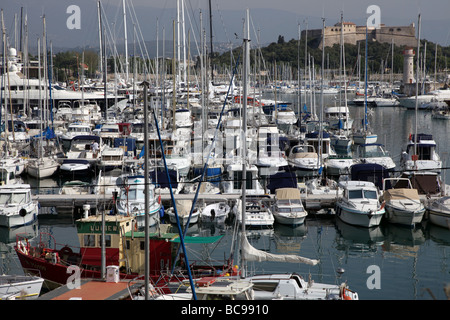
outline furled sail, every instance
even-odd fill
[[[316,265],[320,260],[310,259],[295,255],[278,254],[274,254],[259,250],[253,247],[248,241],[246,236],[242,236],[242,241],[241,247],[242,253],[242,257],[247,261],[254,261],[258,262],[267,261],[281,262],[290,263],[303,263],[311,265]]]

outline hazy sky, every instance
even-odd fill
[[[359,25],[363,24],[369,15],[365,12],[369,5],[376,5],[380,7],[382,24],[399,26],[417,23],[419,12],[422,16],[421,37],[445,45],[450,45],[450,0],[211,0],[214,21],[213,34],[216,41],[230,41],[235,39],[234,33],[242,34],[242,21],[246,8],[250,8],[250,13],[254,27],[260,30],[263,43],[276,41],[277,35],[284,35],[286,39],[297,38],[298,23],[304,28],[307,19],[309,28],[321,28],[321,17],[325,17],[327,26],[337,23],[343,11],[345,21],[352,21]],[[0,6],[4,10],[5,26],[11,42],[14,35],[14,14],[20,15],[20,8],[23,6],[28,15],[31,44],[42,33],[42,14],[46,16],[48,39],[52,40],[55,47],[62,47],[95,45],[98,41],[98,26],[96,6],[97,0],[2,0]],[[158,19],[160,38],[162,28],[166,27],[166,39],[171,39],[172,24],[177,0],[126,0],[127,3],[132,3],[145,41],[156,39],[156,20]],[[204,27],[208,27],[208,0],[184,0],[186,5],[186,16],[187,30],[191,25],[194,30],[199,27],[199,11],[203,11]],[[117,39],[123,39],[123,19],[121,11],[122,0],[101,0],[102,4],[107,14],[108,24],[117,30]],[[81,10],[81,30],[68,30],[66,22],[70,14],[65,12],[69,5],[78,5]],[[128,15],[128,39],[132,39],[132,21]]]

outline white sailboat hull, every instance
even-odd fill
[[[46,160],[46,161],[31,163],[33,164],[28,164],[27,169],[27,173],[31,176],[38,179],[44,179],[50,177],[56,173],[59,167],[59,164],[55,162],[50,162]]]

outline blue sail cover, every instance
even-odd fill
[[[297,188],[297,178],[295,172],[278,172],[275,174],[270,176],[268,180],[269,180],[267,187],[270,191],[271,194],[275,193],[275,190],[281,188]]]
[[[33,136],[33,138],[38,138],[42,136],[44,138],[49,140],[51,139],[55,139],[56,137],[54,130],[48,127],[42,132],[43,133]]]
[[[156,185],[158,187],[164,188],[169,187],[169,181],[165,170],[154,170],[149,173],[152,183]],[[177,188],[178,186],[178,176],[176,170],[170,169],[168,169],[171,184],[172,188]]]
[[[383,186],[383,179],[389,177],[389,172],[384,166],[377,164],[356,164],[351,167],[351,180],[360,181],[367,181],[372,182],[381,189]]]

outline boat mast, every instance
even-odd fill
[[[242,140],[242,181],[243,179],[242,188],[242,206],[241,237],[242,237],[241,244],[244,240],[245,235],[245,226],[246,204],[246,186],[247,180],[246,167],[247,161],[246,157],[247,151],[246,137],[247,131],[247,106],[248,84],[248,73],[250,56],[249,45],[250,40],[249,23],[249,9],[247,9],[246,27],[246,31],[244,34],[244,45],[243,84],[243,102],[242,106],[243,110],[242,115],[242,125],[243,129]],[[246,274],[245,260],[241,257],[242,261],[241,277],[245,278]]]
[[[127,22],[126,15],[125,0],[122,0],[123,6],[123,14],[124,32],[125,50],[125,62],[126,84],[128,84],[129,76],[129,72],[128,53],[127,34]]]
[[[103,59],[102,40],[102,36],[101,17],[101,9],[100,0],[98,0],[97,3],[97,9],[98,21],[99,27],[98,25],[99,41],[99,67],[100,73],[103,73]]]
[[[418,101],[419,79],[419,74],[420,64],[419,66],[420,50],[421,22],[421,14],[419,14],[418,17],[418,31],[417,46],[416,67],[416,82],[415,103],[415,130],[414,145],[414,155],[417,155],[417,143],[418,137],[417,139],[418,121]],[[416,157],[413,158],[416,159]]]
[[[321,79],[321,108],[319,116],[319,142],[318,146],[319,164],[319,173],[321,173],[323,164],[323,118],[324,96],[323,92],[324,88],[324,74],[325,52],[325,18],[322,18],[323,23],[322,40],[322,56]]]
[[[212,23],[212,13],[211,0],[209,0],[209,16],[210,22],[209,20],[210,34],[210,46],[211,68],[211,82],[214,83],[214,73],[212,61],[213,57],[213,42]]]
[[[364,133],[367,133],[367,123],[368,125],[367,116],[367,96],[368,92],[367,88],[368,84],[367,63],[368,55],[368,26],[366,23],[366,32],[365,51],[365,84],[364,91],[365,89],[364,98],[364,107],[365,107],[363,127],[364,131]]]

